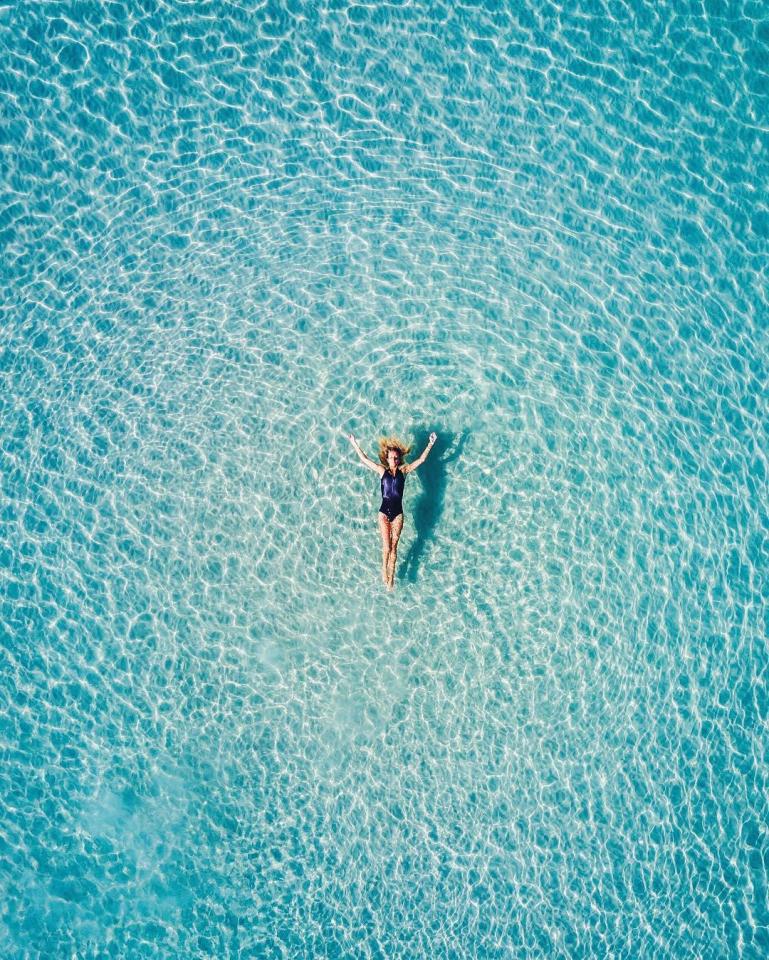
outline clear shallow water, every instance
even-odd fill
[[[2,579],[0,943],[6,957],[765,957],[769,949],[767,878],[767,237],[767,14],[760,4],[539,4],[513,11],[486,5],[163,5],[44,3],[0,8],[2,117]],[[395,431],[420,447],[434,428],[440,444],[408,485],[396,594],[386,597],[379,582],[378,481],[354,459],[344,435],[353,429],[371,454],[380,431]]]

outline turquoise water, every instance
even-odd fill
[[[0,955],[10,958],[762,958],[769,955],[767,462],[769,89],[767,8],[752,2],[464,4],[256,4],[43,2],[0,7],[2,321],[1,334]],[[352,430],[371,455],[381,432],[396,432],[421,450],[431,429],[440,437],[427,463],[408,479],[396,590],[387,596],[379,579],[378,479],[359,465],[345,437]]]

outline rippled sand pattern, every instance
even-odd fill
[[[767,7],[757,2],[516,4],[45,2],[0,6],[1,163],[0,500],[0,955],[11,958],[749,958],[769,956],[767,459],[769,91]],[[431,429],[440,435],[429,461],[406,481],[406,518],[394,595],[381,587],[377,478],[358,464],[345,437],[352,429],[371,455],[380,432],[398,432],[421,450]]]

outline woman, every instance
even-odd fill
[[[366,456],[352,433],[347,437],[364,465],[378,473],[381,479],[382,502],[379,511],[378,520],[382,543],[382,578],[388,590],[393,589],[397,547],[403,526],[402,498],[405,481],[405,475],[419,467],[425,460],[437,438],[436,433],[432,432],[426,447],[418,459],[411,463],[403,463],[403,457],[409,453],[411,448],[406,446],[394,437],[382,438],[379,442],[379,465]]]

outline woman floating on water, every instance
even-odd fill
[[[382,571],[383,580],[389,591],[393,589],[397,547],[403,526],[402,499],[406,474],[414,470],[424,462],[437,438],[436,432],[432,432],[426,447],[418,459],[411,463],[404,463],[403,458],[411,450],[395,437],[382,438],[379,442],[379,457],[380,463],[376,463],[365,455],[352,432],[348,438],[363,464],[378,473],[381,479],[382,503],[379,510],[378,519],[383,548]]]

